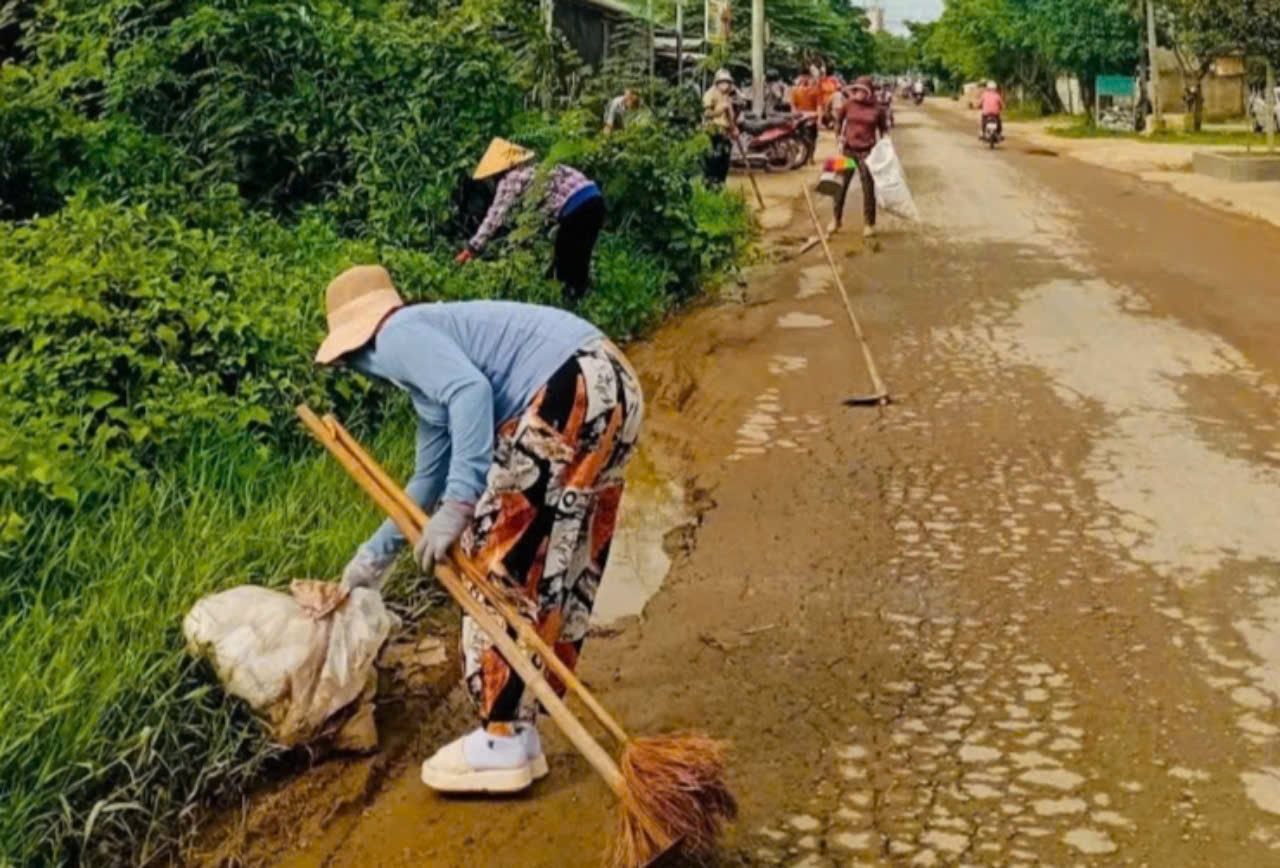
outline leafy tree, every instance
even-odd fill
[[[906,37],[900,36],[884,31],[874,34],[875,58],[875,68],[877,72],[888,75],[898,75],[911,71],[916,68],[911,41]]]
[[[1047,106],[1056,107],[1058,103],[1054,82],[1056,70],[1046,56],[1038,39],[1034,0],[950,0],[928,39],[927,51],[958,78],[966,80],[996,79],[1006,87],[1020,87]]]
[[[1192,115],[1194,129],[1199,130],[1203,122],[1203,81],[1211,72],[1214,62],[1220,57],[1238,50],[1241,46],[1238,34],[1232,32],[1231,24],[1236,8],[1245,5],[1239,0],[1169,0],[1160,10],[1163,27],[1183,75],[1184,84],[1183,101],[1188,113]]]
[[[1035,40],[1048,61],[1059,70],[1075,75],[1079,79],[1083,101],[1090,110],[1094,104],[1095,80],[1098,75],[1107,73],[1128,74],[1134,70],[1138,61],[1139,23],[1125,0],[1036,0],[1030,11],[1036,28]]]

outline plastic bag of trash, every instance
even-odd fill
[[[187,614],[182,625],[189,653],[209,659],[226,691],[242,699],[267,720],[275,741],[287,747],[331,736],[336,747],[347,749],[369,749],[377,745],[371,705],[376,687],[375,658],[400,620],[386,608],[378,592],[360,587],[347,594],[334,582],[294,581],[288,594],[254,585],[237,587],[201,598]]]
[[[874,179],[877,207],[900,218],[912,221],[919,221],[919,215],[905,178],[901,164],[890,138],[881,138],[869,154],[866,163]]]

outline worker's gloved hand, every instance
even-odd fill
[[[380,592],[383,582],[393,563],[393,559],[381,559],[362,546],[344,569],[341,579],[341,587],[345,590],[350,591],[356,588],[366,588]]]
[[[461,251],[455,258],[455,262],[458,264],[464,264],[470,261],[474,258],[474,253],[469,247]]]
[[[446,558],[450,548],[460,536],[472,519],[474,512],[474,504],[451,499],[443,501],[435,514],[431,517],[423,534],[415,546],[414,554],[424,573],[430,575],[435,562]]]

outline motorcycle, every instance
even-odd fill
[[[994,149],[1003,138],[1000,132],[999,121],[995,116],[988,116],[983,119],[982,134],[981,139],[987,143],[990,149]]]
[[[743,114],[738,119],[740,136],[732,156],[732,166],[739,168],[762,169],[766,171],[784,171],[802,168],[812,159],[817,143],[817,120],[803,114],[769,115],[763,118]]]
[[[923,103],[925,95],[924,95],[923,91],[913,91],[912,95],[912,99],[915,106],[919,106]]]

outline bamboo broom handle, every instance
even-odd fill
[[[877,395],[887,395],[887,390],[882,381],[851,303],[839,270],[829,246],[827,237],[818,217],[813,200],[806,185],[801,185],[808,210],[836,284],[857,337]]]
[[[464,583],[450,564],[442,563],[436,565],[435,576],[460,606],[492,640],[503,657],[533,692],[559,728],[601,776],[618,797],[625,798],[626,788],[623,776],[611,755],[594,739],[516,643],[478,600],[468,592]],[[403,535],[414,544],[422,533],[355,459],[340,445],[326,425],[306,405],[299,405],[297,414],[307,428],[330,452],[374,501],[395,520]]]
[[[622,727],[554,651],[531,624],[521,616],[489,579],[485,571],[456,545],[450,555],[454,563],[517,633],[522,642],[533,649],[567,688],[571,690],[620,744],[625,744],[629,737]],[[384,490],[393,497],[402,510],[421,528],[425,528],[429,517],[388,474],[334,416],[326,415],[323,420],[339,443],[346,448]]]

